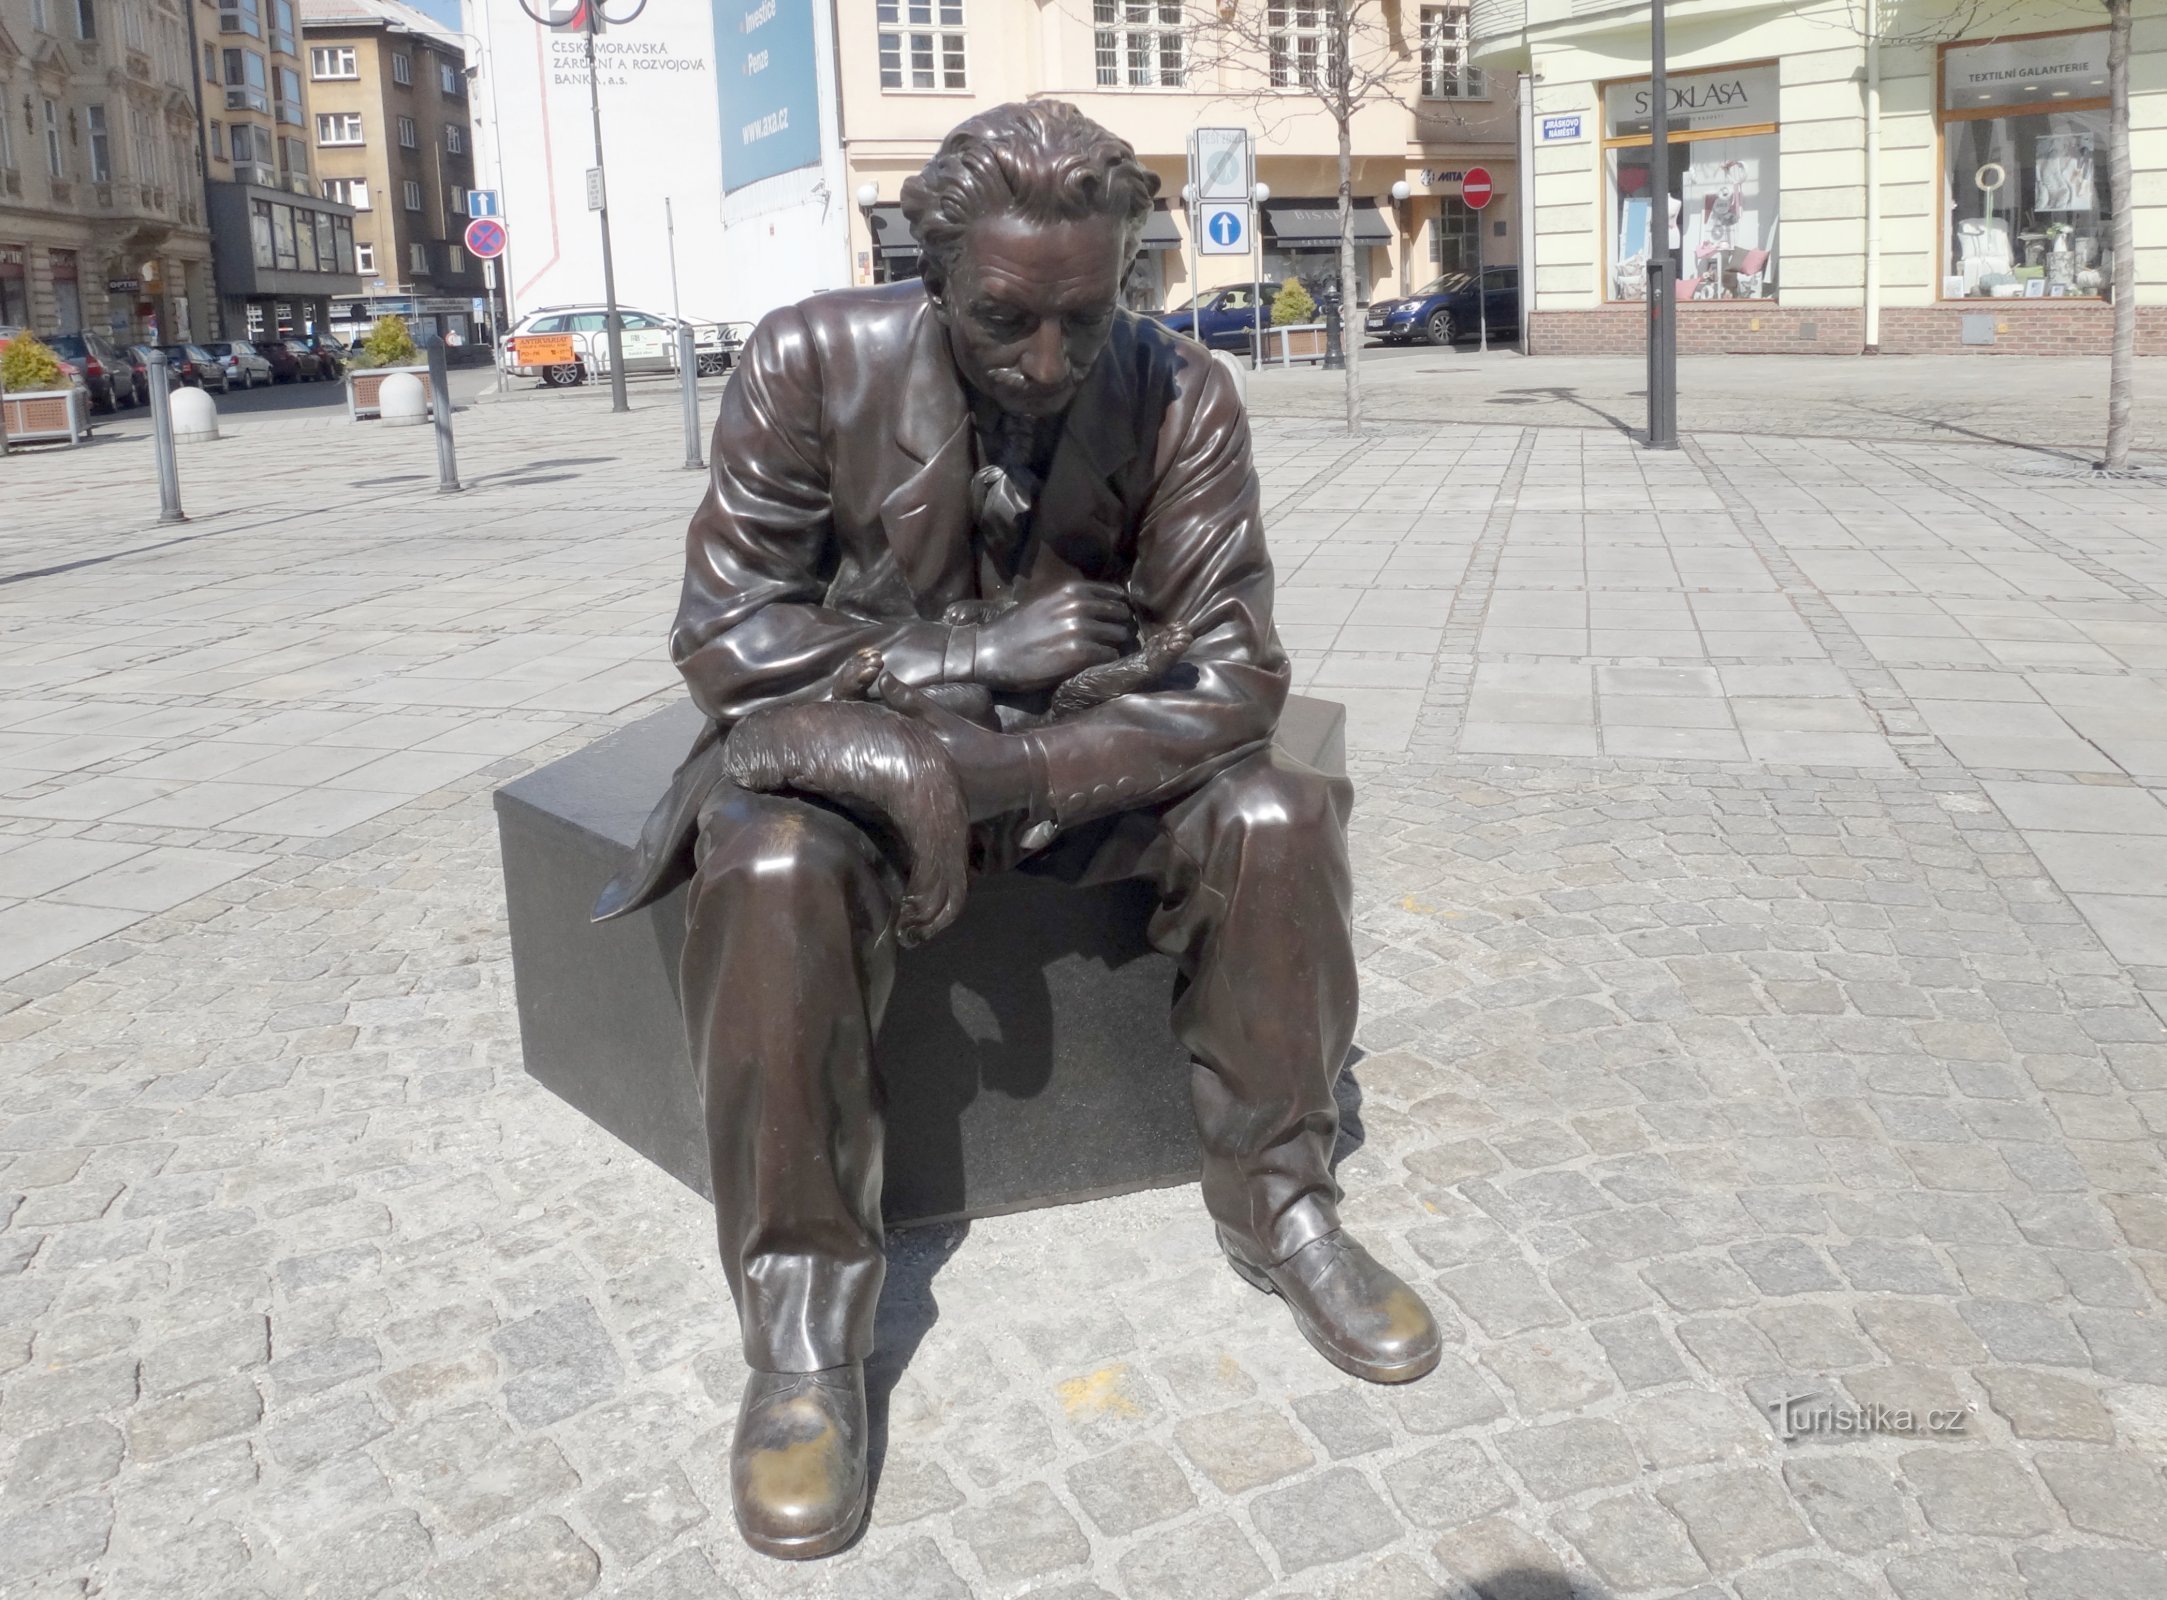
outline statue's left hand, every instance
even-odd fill
[[[1030,772],[1025,746],[1020,736],[991,730],[945,708],[919,687],[908,685],[884,670],[873,686],[873,698],[920,723],[938,739],[960,781],[971,819],[976,822],[1027,808],[1030,802]]]

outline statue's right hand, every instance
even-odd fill
[[[1020,602],[993,621],[980,625],[974,664],[974,678],[990,688],[1012,692],[1041,689],[1066,680],[1078,672],[1113,661],[1124,652],[1133,631],[1133,614],[1124,590],[1119,585],[1079,579]]]

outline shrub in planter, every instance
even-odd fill
[[[1272,326],[1278,327],[1310,323],[1317,319],[1317,305],[1299,279],[1290,277],[1283,284],[1273,301],[1271,319]]]
[[[12,393],[50,390],[65,386],[62,367],[56,354],[26,329],[0,349],[0,386]]]
[[[404,319],[397,315],[386,315],[377,318],[361,347],[362,365],[375,368],[411,365],[420,362],[421,354]]]

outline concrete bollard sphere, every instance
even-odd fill
[[[378,411],[383,422],[395,425],[418,425],[428,421],[428,407],[425,387],[419,377],[411,373],[398,372],[384,378],[378,391]]]
[[[193,442],[215,440],[220,438],[217,407],[211,396],[199,387],[180,387],[170,393],[170,413],[173,435],[177,442]]]

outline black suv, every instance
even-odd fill
[[[95,411],[111,412],[121,406],[133,406],[148,399],[147,384],[139,389],[132,363],[101,333],[86,329],[52,337],[45,342],[64,363],[82,377]]]

